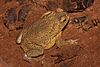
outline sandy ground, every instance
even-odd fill
[[[100,67],[100,30],[100,24],[91,28],[87,31],[85,31],[81,29],[77,29],[74,24],[69,24],[62,33],[62,39],[66,40],[70,40],[72,43],[73,44],[68,43],[64,43],[64,46],[60,47],[62,48],[57,48],[56,44],[53,48],[52,48],[48,50],[45,50],[44,54],[44,58],[40,61],[37,61],[33,59],[30,61],[26,61],[23,56],[24,56],[24,53],[22,49],[16,43],[16,38],[18,35],[18,34],[22,29],[22,27],[34,21],[38,20],[40,16],[44,13],[49,10],[54,10],[58,6],[52,5],[47,8],[48,7],[44,7],[48,4],[46,4],[46,0],[40,0],[42,1],[36,0],[37,2],[38,3],[32,4],[31,0],[30,1],[18,0],[0,0],[0,67]],[[98,18],[100,21],[100,0],[95,0],[92,6],[89,7],[82,12],[71,13],[71,17],[75,17],[80,16],[87,15],[89,19],[88,21],[91,25],[91,20]],[[7,11],[11,9],[11,7],[13,11],[11,13],[13,14],[8,14],[12,16],[9,16],[10,18],[5,17],[5,16],[7,13]],[[60,4],[58,7],[62,7],[62,0],[54,0],[55,2],[55,4]],[[22,16],[19,15],[21,11],[19,10],[23,9],[22,13],[21,14]]]

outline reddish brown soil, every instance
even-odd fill
[[[16,21],[17,24],[15,26],[12,22],[11,24],[8,28],[4,25],[3,18],[5,13],[7,9],[14,7],[16,8],[16,13],[18,13],[18,12],[23,5],[19,5],[18,2],[14,1],[8,2],[6,4],[3,2],[8,0],[0,0],[0,67],[100,67],[100,33],[100,24],[92,28],[87,31],[85,31],[81,29],[76,29],[74,25],[70,25],[66,27],[62,34],[62,38],[64,39],[68,39],[77,40],[78,44],[72,44],[74,45],[66,44],[65,42],[65,46],[60,47],[62,48],[57,48],[57,46],[55,46],[52,48],[48,50],[45,50],[44,54],[44,58],[40,61],[38,62],[33,59],[29,62],[24,59],[24,53],[20,47],[16,43],[16,38],[21,29],[19,30],[15,30],[16,26],[21,25],[17,22],[19,21]],[[45,0],[43,0],[39,1],[38,4],[42,4],[42,8],[41,5],[34,5],[29,2],[26,0],[24,5],[30,5],[28,6],[32,9],[31,10],[28,14],[25,20],[25,24],[38,20],[38,19],[43,13],[47,11],[47,9],[43,7],[46,5],[45,2],[41,2]],[[73,17],[84,15],[88,15],[89,20],[96,19],[94,18],[99,18],[100,20],[100,0],[95,0],[92,6],[91,6],[82,12],[72,13],[71,12],[71,16],[75,16]],[[57,7],[54,5],[52,6],[55,8],[49,8],[52,10]],[[54,1],[59,3],[60,0],[54,0]],[[59,7],[61,7],[62,3],[60,3]],[[92,21],[87,21],[90,22]],[[35,0],[37,1],[39,0]],[[12,5],[13,3],[13,7]]]

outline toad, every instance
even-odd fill
[[[48,49],[54,46],[54,45],[58,39],[58,37],[60,37],[62,30],[68,23],[69,19],[69,14],[65,12],[61,9],[57,9],[56,11],[49,11],[45,13],[41,16],[39,20],[31,24],[22,30],[20,34],[17,39],[17,43],[20,43],[21,48],[22,48],[25,53],[26,56],[27,54],[27,57],[32,58],[37,57],[43,55],[45,49]]]

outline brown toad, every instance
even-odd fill
[[[22,31],[17,39],[17,43],[21,43],[21,46],[28,58],[29,57],[37,57],[43,54],[44,50],[44,49],[48,49],[52,47],[52,45],[53,47],[59,35],[61,34],[62,30],[68,22],[69,18],[69,14],[65,12],[62,11],[64,10],[59,10],[59,9],[56,11],[49,11],[43,14],[38,21],[33,23],[29,26],[22,30]]]

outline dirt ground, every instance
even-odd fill
[[[47,0],[40,0],[42,1],[36,0],[0,0],[0,67],[100,67],[100,32],[100,0],[94,0],[94,2],[92,5],[81,12],[76,12],[70,13],[72,18],[74,17],[86,15],[88,18],[89,26],[92,26],[88,31],[83,30],[82,28],[78,29],[76,28],[75,24],[70,24],[63,30],[62,35],[62,39],[66,40],[70,40],[68,41],[72,43],[64,43],[64,46],[60,47],[62,48],[58,48],[55,44],[55,46],[47,50],[45,50],[44,54],[44,58],[39,61],[37,61],[33,59],[30,61],[25,60],[24,57],[24,53],[23,51],[16,42],[16,37],[17,39],[18,34],[22,29],[24,27],[28,24],[37,20],[38,20],[41,15],[49,10],[54,10],[59,7],[62,8],[63,6],[63,0],[51,0],[55,2],[54,3],[53,5],[49,5],[53,3],[51,3],[47,4]],[[99,20],[97,20],[98,24],[93,26],[93,25],[91,20],[95,20],[93,19],[99,19]],[[36,1],[36,3],[33,3],[33,1]]]

